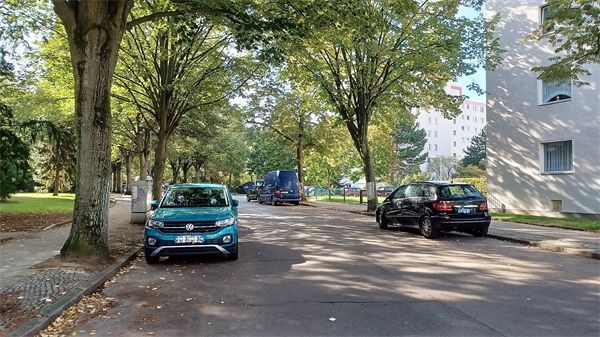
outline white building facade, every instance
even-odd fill
[[[478,135],[486,125],[486,103],[477,101],[465,100],[462,106],[462,113],[454,119],[446,119],[439,111],[431,111],[417,110],[417,121],[420,127],[424,129],[427,133],[427,142],[425,149],[429,158],[438,157],[453,157],[459,160],[464,157],[464,152],[471,143],[472,138]],[[447,91],[453,95],[462,95],[462,88],[458,86],[451,86]]]
[[[506,0],[489,0],[486,7],[488,17],[500,12],[501,20],[497,31],[501,48],[505,50],[504,61],[495,71],[487,73],[487,163],[489,199],[491,207],[512,212],[556,216],[568,214],[596,217],[600,214],[600,65],[590,65],[586,67],[593,75],[582,79],[590,83],[586,86],[576,87],[569,78],[559,81],[541,81],[537,79],[537,74],[531,71],[532,67],[547,64],[548,58],[554,55],[553,48],[545,41],[524,41],[524,37],[536,30],[548,11],[541,0],[523,0],[518,2]]]

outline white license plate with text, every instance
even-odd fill
[[[187,236],[179,236],[175,237],[175,243],[191,243],[193,244],[198,243],[202,243],[204,242],[204,238],[201,236],[189,235],[185,235]]]

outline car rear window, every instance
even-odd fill
[[[458,184],[456,185],[448,185],[440,187],[440,197],[444,199],[455,199],[469,197],[474,197],[483,198],[483,196],[475,187],[471,185]]]
[[[297,185],[298,181],[296,173],[292,171],[281,171],[279,174],[279,187],[283,189],[293,189],[297,188]]]
[[[179,187],[169,189],[162,202],[161,207],[173,208],[182,207],[226,207],[228,204],[224,188],[214,187]]]

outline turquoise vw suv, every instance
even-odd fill
[[[233,199],[225,186],[217,184],[178,184],[170,187],[160,202],[152,201],[151,206],[154,212],[145,225],[144,238],[145,257],[148,264],[158,263],[161,256],[202,255],[221,255],[231,260],[238,260],[238,201]]]

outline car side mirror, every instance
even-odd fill
[[[232,199],[232,206],[234,207],[238,207],[239,205],[239,200],[235,199]]]
[[[157,200],[152,200],[150,203],[151,210],[155,210],[157,209],[159,205],[159,201]]]
[[[403,200],[401,199],[396,199],[395,201],[394,199],[394,203],[397,207],[401,207],[403,203]]]

